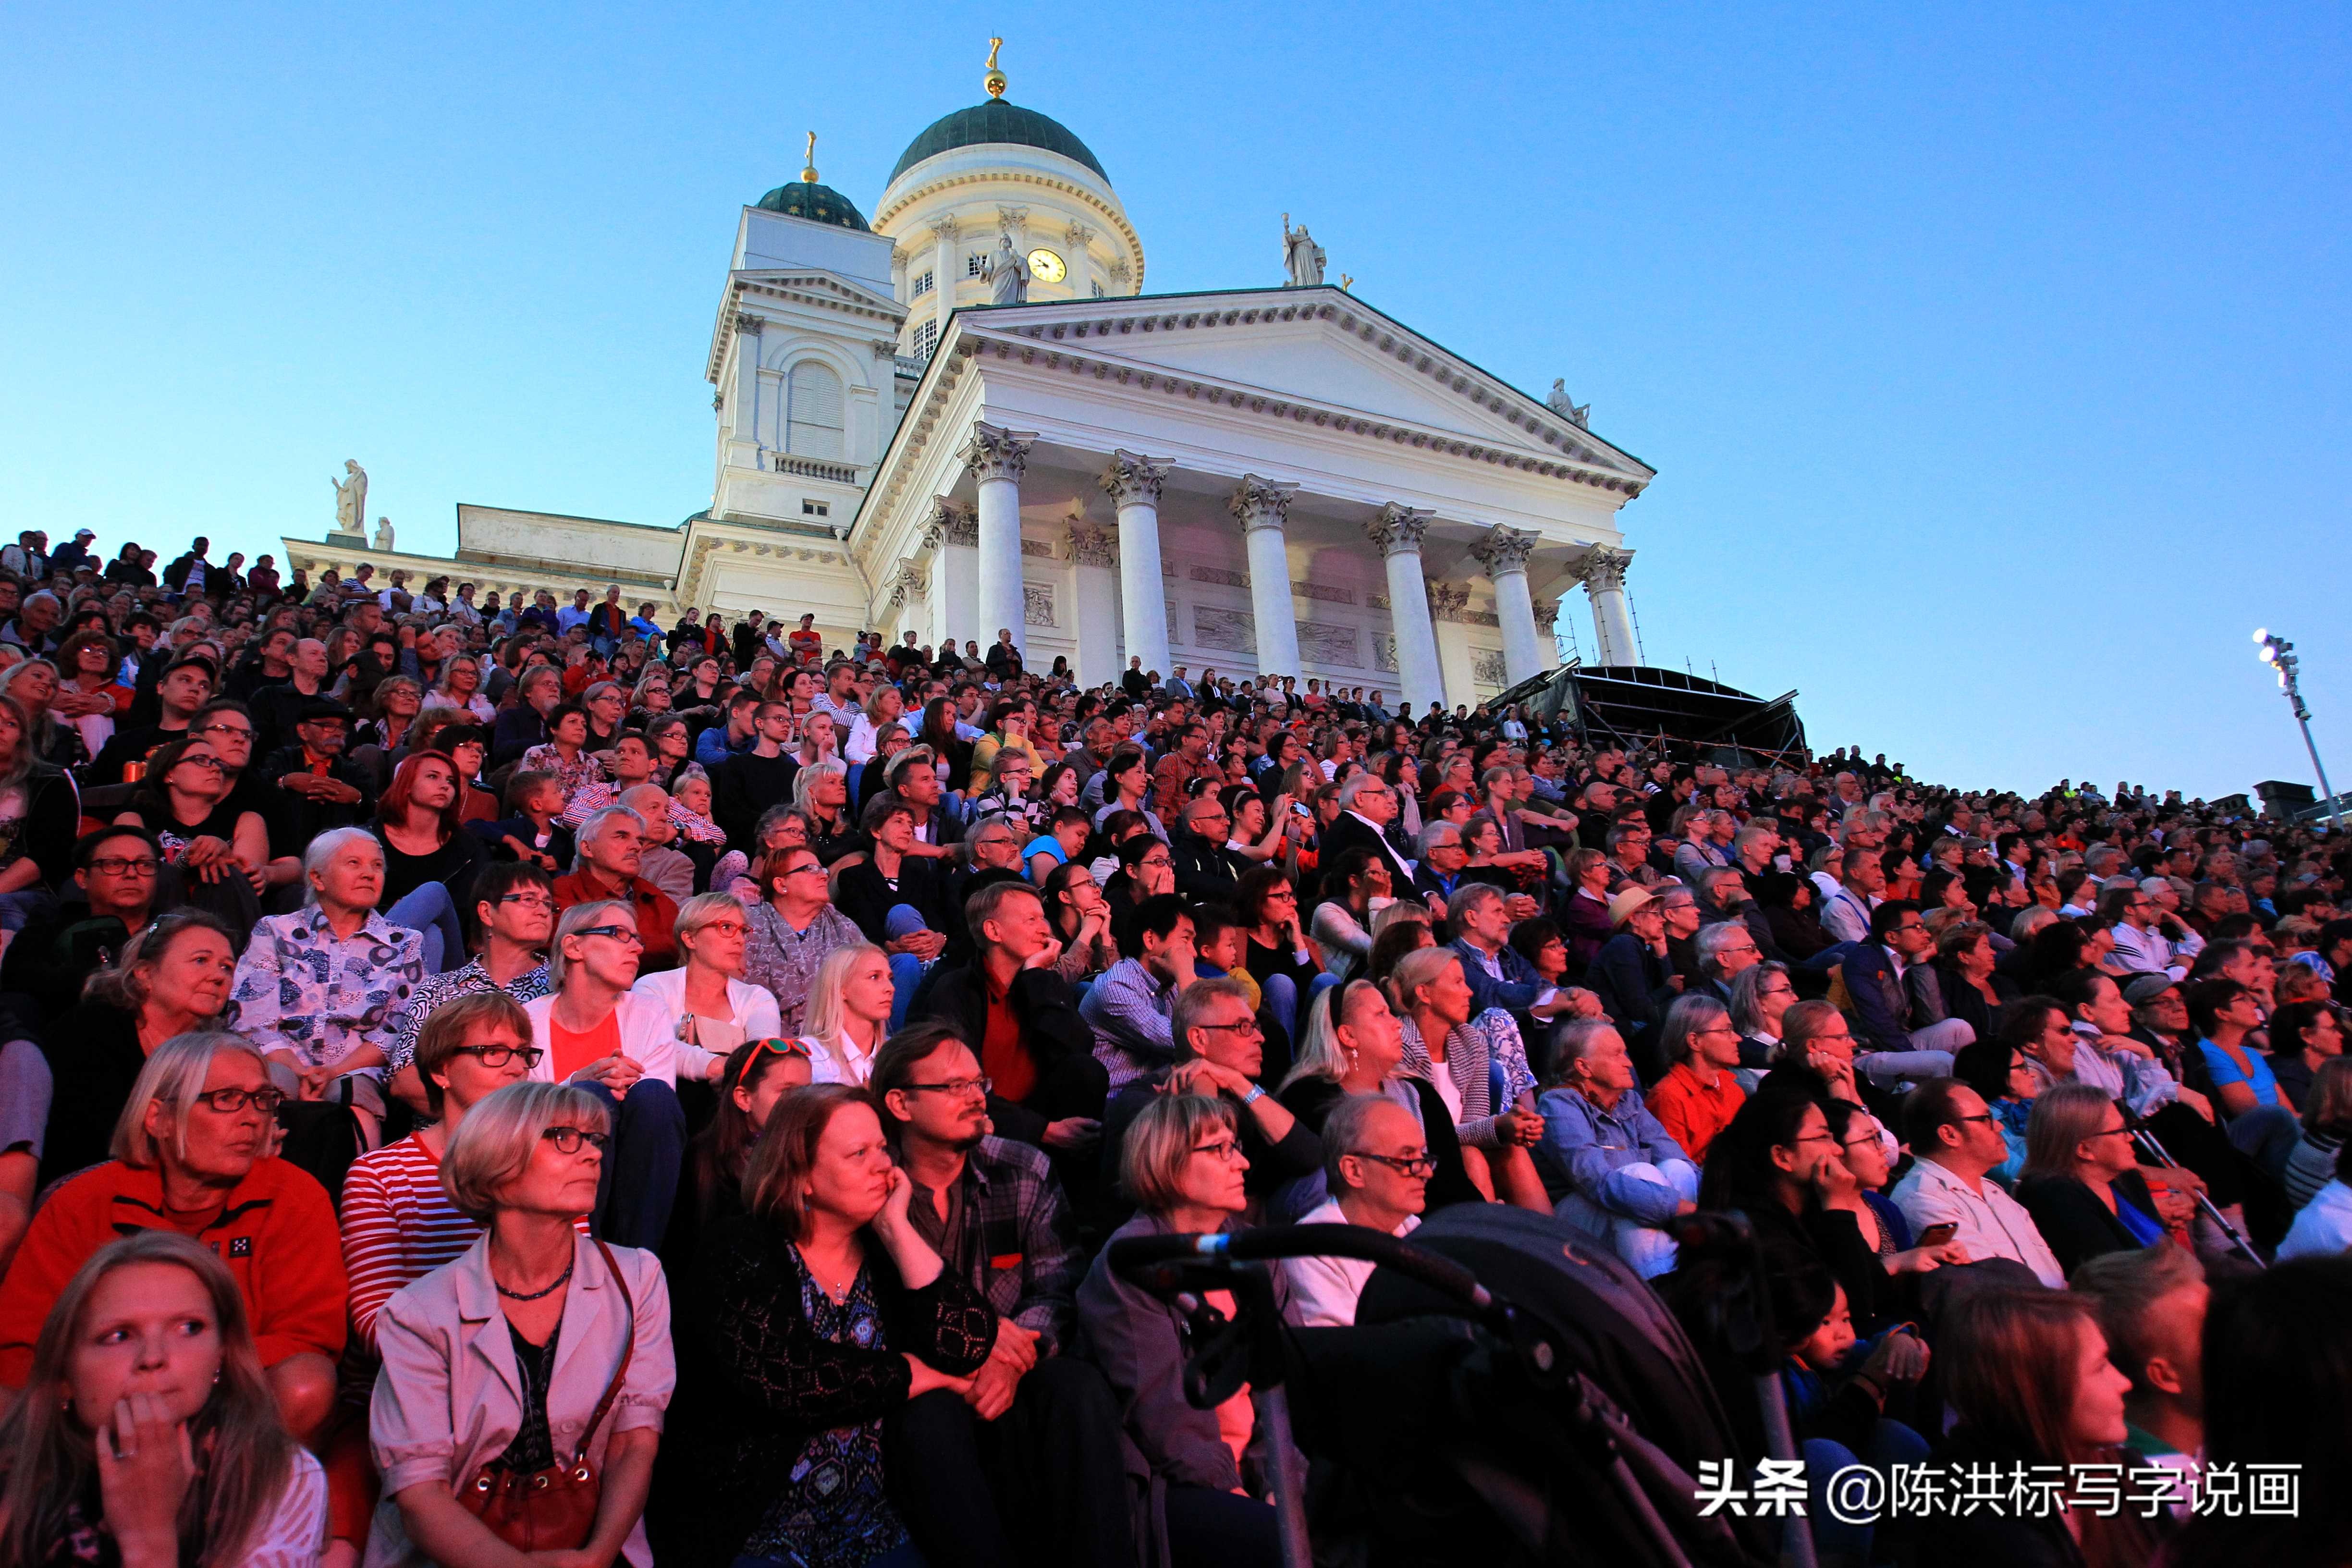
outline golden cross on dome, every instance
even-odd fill
[[[814,152],[817,134],[812,130],[807,132],[807,143],[803,168],[800,176],[803,183],[816,184],[819,178],[818,173],[814,163]]]
[[[992,37],[983,84],[990,97],[1002,100],[1007,87],[1007,79],[998,65],[998,53],[1003,42],[1002,37]]]

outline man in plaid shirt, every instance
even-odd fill
[[[966,1391],[937,1390],[908,1403],[896,1433],[903,1452],[979,1456],[1003,1536],[994,1555],[1001,1560],[1113,1563],[1134,1561],[1118,1420],[1109,1386],[1094,1365],[1068,1354],[1082,1263],[1067,1205],[1041,1148],[989,1135],[986,1080],[975,1053],[950,1026],[920,1023],[892,1036],[875,1058],[869,1086],[913,1191],[909,1221],[952,1272],[986,1296],[1001,1318],[995,1346]]]

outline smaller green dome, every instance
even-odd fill
[[[867,222],[850,201],[828,185],[804,181],[790,183],[767,193],[755,204],[758,208],[864,232],[871,232]]]

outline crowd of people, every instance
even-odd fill
[[[1107,1267],[1108,1240],[1310,1222],[1406,1235],[1454,1205],[1517,1206],[1626,1266],[1685,1324],[1749,1460],[1769,1442],[1752,1384],[1708,1328],[1735,1275],[1766,1296],[1786,1409],[1815,1487],[1848,1466],[2104,1466],[2178,1482],[2149,1510],[1967,1510],[1923,1531],[1815,1522],[1825,1562],[2334,1563],[2352,1550],[2352,1193],[2336,1157],[2352,1127],[2352,917],[2342,836],[2123,785],[2020,795],[1930,786],[1855,750],[1770,757],[1589,734],[1510,709],[1391,710],[1378,689],[1135,668],[1102,689],[1027,667],[1016,641],[828,645],[798,622],[601,602],[277,570],[270,559],[96,550],[89,531],[0,551],[0,1564],[303,1563],[1190,1564],[1278,1563],[1270,1431],[1246,1387],[1211,1410],[1187,1402],[1183,1364],[1201,1320]],[[1299,1332],[1353,1325],[1372,1267],[1325,1257],[1279,1266],[1279,1310]],[[2298,1512],[2235,1506],[2246,1466],[2302,1466]]]

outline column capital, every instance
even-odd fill
[[[935,497],[933,517],[925,528],[921,542],[926,549],[946,545],[971,548],[977,547],[977,519],[972,509],[950,497]]]
[[[1116,569],[1119,562],[1116,536],[1108,530],[1077,520],[1074,520],[1068,524],[1070,557],[1076,565]]]
[[[1024,473],[1027,456],[1036,433],[1013,431],[977,420],[972,426],[971,438],[958,455],[978,480],[1010,479],[1017,482]]]
[[[1433,512],[1392,502],[1382,505],[1367,529],[1368,535],[1385,557],[1405,552],[1418,552]]]
[[[1428,585],[1428,598],[1433,620],[1461,623],[1466,620],[1468,612],[1469,590],[1466,584],[1431,582]]]
[[[738,314],[735,320],[735,329],[740,333],[753,335],[761,334],[765,323],[761,317],[748,313]]]
[[[1594,545],[1571,567],[1575,576],[1586,585],[1589,591],[1605,592],[1623,589],[1626,572],[1633,552],[1604,545]]]
[[[1490,578],[1515,572],[1524,574],[1532,551],[1539,541],[1539,536],[1532,531],[1523,532],[1497,524],[1481,542],[1473,547],[1471,553],[1486,566]]]
[[[929,220],[929,226],[940,240],[953,240],[959,233],[959,223],[951,212]]]
[[[1554,599],[1538,599],[1532,601],[1531,607],[1535,625],[1539,628],[1550,628],[1556,626],[1560,601]]]
[[[1286,524],[1287,508],[1298,487],[1265,479],[1253,474],[1245,474],[1229,501],[1229,509],[1246,534],[1261,529],[1282,530]]]
[[[1096,231],[1081,223],[1072,219],[1067,225],[1065,237],[1067,246],[1074,251],[1080,251],[1086,248],[1095,236]]]
[[[1158,504],[1172,465],[1172,459],[1155,459],[1123,449],[1116,449],[1099,483],[1118,507],[1139,501]]]
[[[922,596],[928,593],[929,574],[925,566],[916,563],[907,563],[902,564],[892,584],[888,601],[891,610],[901,608],[909,596]]]

